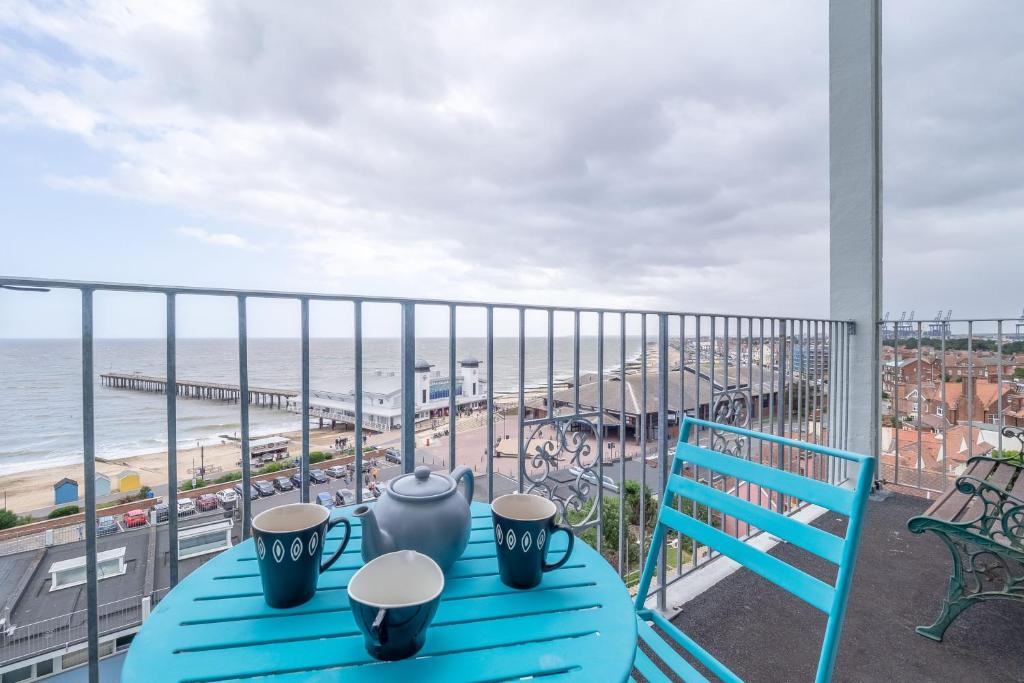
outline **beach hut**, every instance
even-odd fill
[[[124,470],[117,475],[118,481],[118,491],[122,492],[126,492],[138,490],[141,487],[139,475],[137,472],[130,470]]]
[[[109,476],[102,473],[97,473],[95,479],[95,492],[97,496],[103,496],[111,494],[111,481]]]
[[[75,503],[78,499],[78,486],[77,481],[65,477],[53,485],[54,491],[54,504],[59,505],[71,503]]]

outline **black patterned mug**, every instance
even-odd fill
[[[536,495],[515,493],[498,497],[491,504],[499,572],[502,582],[511,587],[520,588],[531,588],[540,584],[543,573],[561,567],[569,558],[573,549],[574,535],[567,526],[555,523],[557,508],[550,500]],[[558,531],[564,531],[568,537],[568,544],[563,556],[557,562],[548,563],[546,557],[551,536]]]
[[[273,608],[287,608],[303,604],[314,596],[320,574],[328,569],[341,555],[350,537],[351,529],[349,521],[343,515],[330,522],[330,511],[323,506],[305,503],[297,503],[274,507],[259,514],[252,521],[252,529],[265,600]],[[345,525],[345,535],[338,547],[326,562],[320,563],[327,532],[339,524]]]

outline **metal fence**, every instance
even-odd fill
[[[954,319],[940,316],[934,320],[905,319],[880,322],[878,330],[882,340],[882,435],[878,476],[882,483],[898,490],[931,496],[949,488],[972,456],[1013,454],[1021,451],[1020,435],[1024,420],[1024,319]]]
[[[0,277],[0,288],[43,292],[58,288],[81,292],[82,389],[87,577],[86,624],[91,680],[98,680],[98,637],[104,630],[97,601],[94,400],[94,293],[99,292],[162,294],[166,308],[166,385],[176,384],[176,306],[181,297],[210,296],[236,300],[240,396],[249,392],[248,302],[259,299],[292,300],[299,306],[301,350],[301,412],[310,415],[309,350],[310,302],[347,302],[352,308],[354,351],[354,444],[363,443],[363,309],[369,304],[397,305],[400,315],[401,454],[403,471],[411,471],[417,463],[415,372],[417,311],[426,308],[448,314],[448,469],[471,457],[459,446],[456,347],[459,313],[468,309],[483,311],[486,373],[485,444],[477,489],[486,501],[506,490],[528,491],[551,497],[577,532],[598,548],[629,583],[649,546],[657,503],[666,483],[674,439],[683,416],[690,415],[836,447],[846,446],[850,324],[842,321],[725,314],[588,308],[283,292],[139,285]],[[511,318],[515,329],[517,383],[513,394],[518,410],[501,418],[515,423],[512,465],[498,458],[494,359],[495,313]],[[831,481],[840,481],[848,474],[830,462],[806,461],[800,453],[785,451],[774,456],[748,442],[725,442],[712,430],[701,430],[696,438],[720,450]],[[714,558],[707,550],[670,535],[661,551],[656,592],[663,606],[667,585]],[[527,318],[542,321],[546,375],[540,389],[525,386]],[[168,506],[176,510],[176,392],[167,392]],[[555,377],[556,318],[572,327],[572,370],[569,377]],[[247,492],[251,474],[249,403],[239,400],[242,485]],[[584,324],[596,331],[596,371],[581,375],[581,334]],[[302,420],[301,500],[309,501],[309,419]],[[178,582],[178,523],[172,514],[169,523],[170,587]],[[761,493],[724,479],[714,481],[732,494],[760,501]],[[758,531],[723,518],[715,523],[735,537],[746,538]],[[364,486],[361,448],[355,448],[355,495],[361,501]],[[243,539],[250,535],[251,507],[249,497],[242,495]],[[800,508],[800,502],[773,498],[762,502],[789,511]],[[627,357],[626,339],[639,335],[638,355]],[[618,358],[605,357],[607,338],[617,340]],[[697,470],[686,476],[710,476]]]

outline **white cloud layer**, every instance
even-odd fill
[[[1,126],[47,127],[73,133],[114,160],[102,173],[49,179],[70,191],[102,192],[186,209],[253,229],[231,234],[184,227],[179,233],[216,247],[258,248],[271,231],[283,262],[273,286],[523,301],[776,313],[827,313],[827,3],[389,3],[180,2],[77,2],[45,9],[25,3],[0,6],[0,26],[20,41],[0,50]],[[967,2],[902,4],[886,13],[887,298],[895,306],[969,306],[989,289],[1014,286],[980,262],[997,239],[1020,251],[1024,177],[1021,128],[1023,44],[1016,5]],[[954,277],[934,278],[936,265]]]

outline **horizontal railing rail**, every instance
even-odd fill
[[[653,533],[657,502],[664,491],[678,427],[685,415],[843,449],[847,440],[850,322],[826,319],[328,294],[126,284],[28,278],[0,278],[0,289],[42,291],[67,288],[81,292],[82,396],[85,499],[86,610],[91,680],[96,681],[100,625],[97,599],[94,395],[94,293],[105,292],[156,294],[164,296],[166,386],[177,386],[177,304],[183,296],[219,296],[237,300],[238,391],[245,396],[249,389],[249,300],[282,298],[299,304],[300,376],[297,403],[302,416],[300,498],[309,501],[311,387],[310,382],[310,301],[348,302],[352,315],[353,445],[364,443],[364,354],[363,311],[371,304],[397,304],[399,315],[400,454],[402,471],[410,472],[419,461],[450,469],[465,463],[482,479],[476,490],[487,500],[504,491],[528,491],[552,498],[576,532],[606,556],[627,583],[634,583]],[[432,401],[429,408],[447,413],[421,419],[426,431],[416,432],[422,406],[416,395],[416,311],[428,308],[448,317],[447,401]],[[460,418],[456,388],[461,382],[456,354],[459,312],[465,309],[483,309],[482,419]],[[669,538],[661,549],[656,592],[663,605],[668,585],[715,558],[689,539]],[[495,313],[514,325],[514,380],[499,392],[495,382]],[[167,507],[177,509],[177,392],[166,391]],[[242,489],[248,492],[251,479],[249,403],[238,402]],[[774,464],[830,481],[845,475],[839,468],[805,461],[795,453]],[[718,429],[701,429],[698,438],[736,457],[762,458],[749,443],[730,443]],[[538,364],[544,377],[527,377],[527,318],[543,326]],[[177,517],[170,514],[168,530],[168,589],[180,580]],[[581,367],[582,324],[597,332],[591,369]],[[362,448],[355,448],[354,495],[361,502],[365,484]],[[566,367],[556,369],[556,324],[571,324],[571,340],[557,336]],[[252,508],[248,495],[241,496],[242,537],[249,537]],[[731,481],[715,479],[726,492],[753,499],[758,494]],[[720,526],[738,538],[748,538],[758,531],[723,519]],[[426,439],[446,439],[448,448],[426,450]],[[772,499],[763,504],[798,508],[792,501]],[[608,343],[617,344],[617,357],[605,357]],[[485,431],[482,442],[470,439],[473,428]],[[513,409],[496,405],[496,396],[515,403]]]

